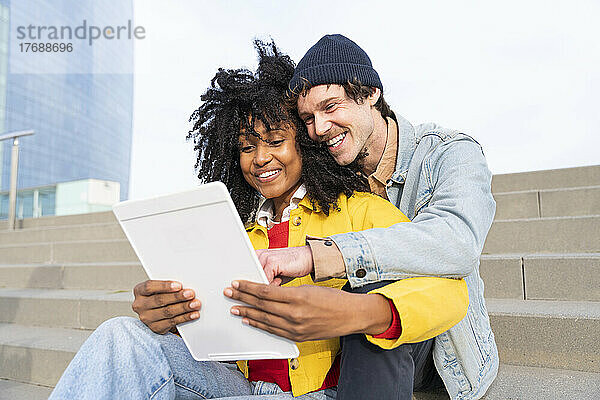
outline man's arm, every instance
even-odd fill
[[[349,281],[353,287],[380,280],[395,280],[416,276],[434,276],[458,278],[471,274],[476,267],[495,212],[495,202],[491,193],[491,175],[480,147],[476,142],[465,139],[440,145],[436,151],[440,155],[432,157],[433,163],[424,167],[432,169],[430,186],[432,191],[432,196],[427,206],[418,212],[411,223],[400,223],[384,229],[375,229],[332,236],[343,257]]]

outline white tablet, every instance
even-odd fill
[[[213,182],[189,191],[147,199],[121,202],[113,206],[113,210],[131,244],[151,280],[178,280],[184,287],[193,289],[202,306],[198,320],[178,325],[178,329],[193,358],[199,361],[214,360],[219,361],[265,359],[285,359],[299,356],[298,348],[293,342],[242,323],[241,318],[231,315],[230,309],[236,302],[224,296],[223,291],[234,280],[246,280],[263,283],[268,282],[225,185],[220,182]]]

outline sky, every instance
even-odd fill
[[[368,53],[383,82],[386,99],[394,111],[415,124],[431,121],[470,134],[482,145],[491,171],[495,174],[600,164],[600,44],[600,25],[595,21],[600,14],[600,1],[512,1],[494,2],[468,1],[293,1],[134,0],[134,23],[145,27],[146,39],[135,41],[134,126],[129,198],[136,199],[189,189],[199,184],[194,171],[195,154],[185,138],[190,128],[189,116],[201,104],[200,99],[218,68],[256,68],[257,57],[251,43],[254,38],[273,39],[282,50],[298,62],[307,50],[326,33],[341,33],[352,39]]]

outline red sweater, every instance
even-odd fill
[[[249,381],[262,381],[275,383],[284,391],[291,391],[291,385],[288,373],[288,359],[270,359],[268,360],[254,360],[248,361]],[[288,247],[289,227],[289,220],[275,225],[268,230],[269,248],[281,248]],[[390,328],[381,334],[373,336],[377,338],[386,338],[390,339],[399,338],[401,331],[401,327],[399,315],[392,301],[388,299],[393,315],[393,319]],[[338,381],[340,369],[340,356],[338,355],[331,367],[320,390],[336,386]]]

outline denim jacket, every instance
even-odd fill
[[[399,137],[395,172],[387,187],[388,199],[413,221],[386,228],[347,233],[331,236],[339,248],[345,261],[348,279],[354,288],[382,280],[396,280],[418,276],[435,276],[466,279],[469,295],[468,315],[455,326],[436,337],[433,352],[434,361],[451,399],[478,399],[483,396],[497,374],[499,359],[484,299],[484,284],[479,275],[479,259],[495,213],[495,202],[491,193],[491,173],[488,168],[480,145],[469,136],[431,123],[413,127],[406,119],[397,118]],[[357,269],[364,269],[360,275],[356,275]]]

